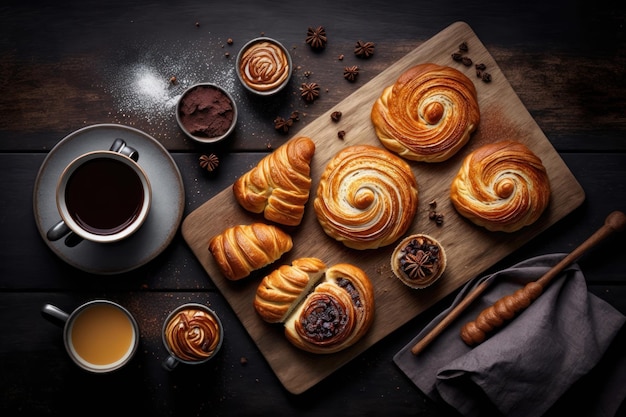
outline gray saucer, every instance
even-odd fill
[[[182,220],[185,198],[182,177],[178,168],[168,151],[157,141],[146,133],[130,127],[114,124],[97,124],[80,129],[63,138],[47,155],[40,169],[35,182],[33,198],[33,207],[37,226],[43,239],[53,252],[69,264],[84,271],[97,274],[114,274],[126,272],[144,265],[162,252],[172,241]],[[66,246],[63,239],[52,242],[46,238],[47,231],[60,220],[55,198],[55,191],[58,179],[65,166],[77,156],[90,151],[108,149],[116,138],[120,138],[139,152],[139,163],[147,174],[152,187],[152,206],[146,221],[136,233],[121,242],[105,244],[84,241],[73,247]]]

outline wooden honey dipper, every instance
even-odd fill
[[[487,335],[503,325],[529,306],[543,291],[546,286],[568,266],[589,249],[594,246],[614,232],[622,230],[626,227],[626,215],[619,211],[614,211],[608,215],[602,227],[536,281],[531,282],[514,293],[503,297],[481,312],[475,321],[470,322],[464,325],[461,330],[461,339],[470,346],[480,344],[486,339]]]
[[[549,282],[584,253],[614,232],[622,230],[626,227],[626,215],[619,211],[614,211],[608,215],[603,226],[573,251],[565,257],[538,280],[530,283],[515,293],[504,297],[493,305],[484,310],[474,322],[467,323],[462,329],[461,334],[462,339],[470,346],[483,342],[488,333],[503,325],[505,320],[509,320],[524,309],[539,296]],[[415,356],[420,353],[442,332],[476,299],[487,289],[491,281],[485,280],[475,288],[440,321],[434,328],[412,347],[411,351]]]

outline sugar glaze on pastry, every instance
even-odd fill
[[[410,68],[401,75],[395,83],[385,88],[373,106],[371,112],[371,119],[379,139],[386,148],[407,159],[426,162],[440,162],[448,159],[460,150],[468,141],[472,132],[477,128],[480,118],[476,89],[472,81],[461,72],[451,67],[426,62]]]
[[[319,222],[326,234],[348,247],[361,250],[366,249],[373,249],[391,244],[404,234],[411,224],[416,212],[418,200],[418,192],[416,179],[409,165],[402,159],[379,147],[368,145],[357,145],[344,148],[331,159],[321,176],[314,202],[314,208]]]
[[[549,204],[551,190],[548,176],[540,158],[522,143],[511,141],[502,141],[484,145],[470,153],[464,160],[460,169],[453,180],[450,191],[450,198],[457,211],[472,222],[491,231],[514,232],[537,221]]]

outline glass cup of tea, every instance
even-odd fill
[[[180,363],[191,365],[201,364],[206,362],[217,354],[222,345],[224,334],[222,323],[216,313],[206,306],[198,303],[186,303],[173,310],[165,319],[162,331],[162,341],[169,355],[162,364],[166,370],[171,371]]]
[[[45,304],[42,309],[43,314],[56,319],[59,323],[63,323],[63,337],[66,350],[72,360],[81,368],[93,373],[107,373],[119,369],[130,361],[137,349],[139,340],[139,330],[137,322],[129,311],[117,303],[106,300],[93,300],[80,306],[69,314],[52,304]]]
[[[99,243],[106,243],[119,241],[130,236],[138,230],[147,218],[151,204],[152,191],[149,180],[145,172],[137,162],[139,156],[137,151],[126,145],[122,139],[116,139],[109,150],[93,151],[79,156],[69,163],[60,176],[56,191],[56,201],[61,220],[48,231],[47,238],[52,241],[57,240],[66,235],[70,234],[66,240],[67,246],[73,246],[83,239]]]

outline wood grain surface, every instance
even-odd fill
[[[222,293],[286,389],[293,393],[302,393],[371,346],[545,230],[579,206],[585,198],[583,190],[524,106],[490,54],[469,26],[463,22],[456,22],[416,48],[351,95],[293,136],[309,136],[316,144],[317,149],[312,164],[313,183],[309,202],[302,224],[296,228],[286,229],[294,240],[294,248],[273,265],[258,271],[240,282],[231,282],[221,275],[208,250],[208,240],[228,227],[262,219],[243,210],[234,199],[230,187],[224,190],[187,216],[182,223],[182,235],[212,280]],[[445,247],[448,259],[448,268],[439,282],[425,290],[412,290],[400,283],[392,274],[389,261],[393,245],[376,250],[360,251],[349,249],[326,236],[317,222],[312,204],[320,175],[329,160],[342,148],[356,144],[370,144],[380,146],[369,117],[372,105],[385,87],[393,83],[403,71],[424,61],[453,66],[466,73],[476,84],[481,112],[481,123],[468,144],[453,158],[438,164],[410,163],[418,182],[420,200],[417,214],[408,233],[427,233],[437,238]],[[371,329],[364,338],[350,349],[331,355],[315,355],[300,351],[288,343],[280,326],[266,324],[257,315],[252,305],[255,292],[262,277],[279,264],[304,256],[320,257],[329,265],[341,262],[353,263],[367,272],[375,288],[376,316]],[[493,233],[473,225],[456,214],[448,196],[450,183],[465,156],[481,144],[511,138],[524,143],[540,156],[548,172],[553,193],[548,209],[535,224],[513,234]],[[470,50],[466,53],[476,63],[484,63],[493,77],[490,83],[483,82],[474,75],[474,69],[453,61],[451,56],[461,42],[467,42]],[[428,218],[429,204],[433,200],[437,202],[437,211],[445,215],[444,225],[438,226]],[[344,114],[339,123],[333,123],[329,115],[336,109]],[[347,132],[343,141],[337,138],[339,129]]]

